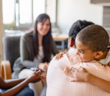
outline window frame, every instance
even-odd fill
[[[26,30],[30,28],[31,27],[33,27],[34,21],[34,19],[33,14],[34,16],[33,11],[33,0],[31,0],[31,4],[32,6],[31,11],[31,15],[32,23],[26,23],[28,24],[24,23],[26,24],[20,24],[20,7],[19,0],[14,0],[14,22],[16,23],[16,3],[18,3],[18,12],[19,16],[18,14],[18,19],[19,27],[18,25],[17,27],[15,23],[14,29],[11,30]],[[52,27],[57,27],[57,6],[56,8],[57,4],[57,0],[53,0],[54,4],[53,3],[54,7],[54,9],[55,13],[54,11],[55,18],[54,16],[55,22],[52,23]],[[47,0],[45,0],[45,10],[44,10],[46,14],[47,12]],[[3,27],[6,29],[6,26]],[[51,18],[51,17],[50,16],[50,18]],[[10,24],[11,24],[11,23],[10,22]],[[5,25],[5,24],[4,23],[4,25]]]
[[[15,15],[15,20],[13,21],[16,21],[16,3],[18,3],[18,20],[19,26],[16,26],[15,29],[18,30],[28,29],[30,26],[33,26],[33,21],[34,23],[33,18],[33,0],[31,2],[32,7],[31,10],[31,15],[32,23],[30,23],[20,24],[20,7],[19,0],[16,0],[15,5],[14,3],[15,7],[15,13],[14,11]]]
[[[12,22],[15,22],[14,27],[15,28],[12,28],[12,30],[25,30],[31,28],[29,27],[33,27],[34,22],[33,11],[33,0],[31,0],[31,18],[32,22],[30,23],[20,24],[20,7],[19,0],[14,0],[14,21]],[[18,26],[16,26],[16,22],[17,20],[16,15],[17,17],[16,10],[16,3],[18,3]],[[48,0],[45,0],[45,7],[44,5],[45,9],[45,10],[44,10],[46,14],[46,2]],[[7,26],[5,26],[9,24],[5,23],[4,24],[4,28],[5,30]],[[9,31],[11,29],[11,28],[10,27]],[[12,24],[10,23],[9,23],[10,25]]]

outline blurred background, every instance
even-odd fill
[[[106,29],[109,34],[110,32],[110,0],[0,0],[0,60],[3,60],[3,48],[2,39],[5,34],[14,34],[14,35],[18,34],[22,34],[29,31],[33,29],[33,25],[35,20],[38,15],[42,13],[46,13],[50,16],[52,25],[52,36],[54,37],[59,35],[67,38],[69,30],[73,23],[78,20],[86,20],[91,21],[102,26]]]

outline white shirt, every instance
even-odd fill
[[[34,62],[41,63],[44,56],[43,51],[43,47],[41,46],[39,46],[39,55],[38,56],[34,58]]]
[[[80,63],[73,65],[72,64],[74,63],[70,61],[66,55],[64,55],[60,60],[56,61],[54,56],[49,65],[47,73],[47,91],[46,96],[110,96],[110,94],[102,90],[97,87],[85,82],[70,82],[70,78],[66,75],[64,74],[63,70],[67,64],[67,66],[75,66],[73,67],[78,68],[81,66],[83,67],[92,74],[105,80],[110,81],[110,68],[108,67],[104,68],[101,64],[94,60],[90,62],[84,63]],[[72,49],[68,51],[71,53],[73,53],[74,49]]]

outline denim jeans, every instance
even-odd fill
[[[26,86],[17,94],[15,95],[18,96],[34,96],[34,92],[30,89],[28,85]],[[2,93],[8,90],[8,89],[4,90],[0,90],[1,94]]]

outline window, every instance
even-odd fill
[[[14,0],[2,0],[3,5],[2,3],[3,7],[3,21],[5,28],[10,29],[13,27],[14,19]]]
[[[32,7],[33,3],[32,5],[33,0],[19,0],[15,2],[15,10],[16,14],[15,12],[16,20],[15,18],[16,24],[16,29],[29,29],[29,27],[32,27],[33,21],[33,17],[32,19],[33,14],[32,16],[33,12],[32,14],[33,10],[32,12],[33,8]]]
[[[44,10],[46,9],[45,6],[45,0],[33,0],[33,16],[34,22],[36,18],[39,14],[47,12]],[[39,9],[40,7],[40,11]]]
[[[8,24],[13,22],[14,20],[14,0],[2,0],[3,4],[3,23]]]
[[[5,29],[28,29],[33,26],[33,23],[38,15],[45,12],[45,0],[2,0],[3,2],[3,22],[5,26]]]
[[[19,0],[19,7],[20,11],[19,9],[20,16],[19,20],[20,18],[19,23],[21,24],[32,23],[32,14],[31,16],[32,12],[32,3],[31,5],[32,1],[31,3],[32,0]]]

